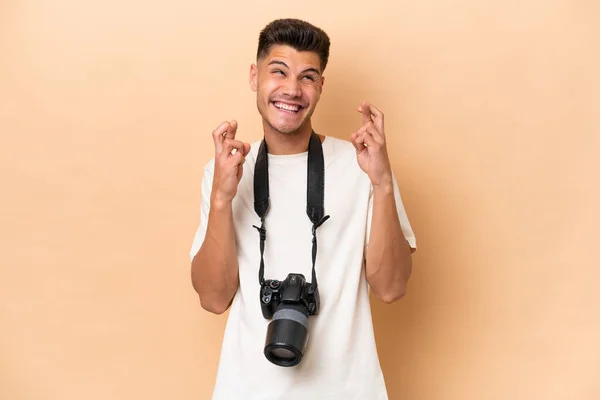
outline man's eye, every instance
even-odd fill
[[[276,74],[280,74],[284,75],[283,71],[279,70],[273,70],[272,73]]]

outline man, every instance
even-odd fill
[[[382,302],[391,303],[403,297],[411,271],[411,254],[416,248],[415,238],[406,215],[387,153],[383,113],[371,104],[363,103],[357,108],[363,122],[347,141],[314,133],[311,120],[324,86],[324,71],[328,62],[330,41],[326,33],[303,20],[284,19],[273,21],[260,33],[256,63],[250,67],[250,87],[256,94],[257,107],[263,121],[270,204],[263,222],[255,208],[255,175],[262,141],[250,144],[237,138],[237,121],[224,122],[214,130],[215,157],[205,166],[202,187],[201,221],[191,249],[193,285],[205,310],[219,315],[230,308],[212,400],[265,400],[286,399],[375,400],[388,399],[375,344],[369,300],[369,288]],[[277,365],[266,357],[265,347],[270,320],[261,312],[263,291],[258,273],[261,262],[261,228],[267,229],[264,244],[264,279],[284,280],[291,273],[302,274],[309,283],[312,278],[313,234],[318,238],[315,266],[320,302],[318,313],[302,320],[309,332],[301,361],[290,367]],[[307,214],[307,192],[309,145],[317,137],[324,159],[324,211],[330,218],[314,231],[315,224]]]

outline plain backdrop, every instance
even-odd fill
[[[258,33],[272,18],[301,17],[325,29],[333,40],[323,96],[313,121],[318,132],[346,139],[362,122],[355,108],[365,99],[384,111],[390,156],[419,245],[406,298],[390,306],[372,299],[377,342],[391,400],[592,400],[600,398],[600,310],[598,239],[600,100],[600,2],[580,0],[468,0],[329,2],[307,0],[299,3],[172,0],[167,2],[116,0],[89,2],[70,0],[1,0],[0,5],[0,227],[0,398],[4,400],[210,399],[226,317],[203,312],[190,284],[188,252],[199,220],[202,168],[213,155],[211,132],[222,120],[238,119],[238,137],[248,142],[262,138],[261,124],[248,83],[249,65],[254,61]]]

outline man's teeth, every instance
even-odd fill
[[[275,106],[278,108],[290,111],[297,112],[300,108],[299,106],[295,105],[289,105],[282,103],[275,103]]]

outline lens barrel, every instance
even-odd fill
[[[265,343],[264,354],[269,361],[279,366],[286,367],[296,366],[302,359],[308,339],[308,310],[303,306],[299,305],[281,304],[278,308],[268,326]]]

